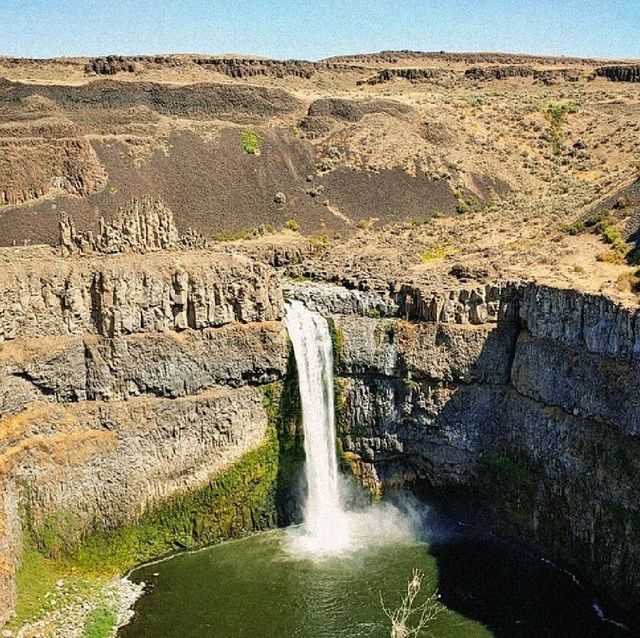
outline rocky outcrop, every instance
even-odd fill
[[[125,56],[109,55],[109,56],[90,59],[85,65],[85,74],[90,75],[115,75],[119,73],[134,73],[141,70],[156,68],[198,66],[235,79],[246,79],[260,76],[280,78],[288,76],[310,79],[315,73],[318,65],[312,62],[300,60],[274,60],[259,58],[214,57],[160,56]]]
[[[596,75],[603,77],[615,82],[640,82],[640,65],[613,65],[598,67],[595,71]]]
[[[513,319],[518,308],[519,286],[507,283],[465,287],[459,289],[439,291],[427,291],[408,285],[403,285],[393,295],[398,307],[399,315],[411,321],[431,321],[447,323],[474,324],[492,323],[506,319]]]
[[[283,285],[284,296],[302,301],[307,308],[319,312],[324,315],[332,315],[336,314],[347,315],[351,314],[369,316],[397,316],[398,308],[393,300],[378,293],[355,290],[351,290],[338,285],[328,285],[323,283],[287,281]]]
[[[126,72],[131,73],[135,72],[138,68],[136,64],[137,59],[132,59],[122,56],[109,55],[101,58],[94,58],[85,64],[85,73],[89,74],[106,75],[114,75],[120,72]]]
[[[258,385],[279,380],[286,365],[284,330],[279,322],[255,322],[247,324],[234,323],[218,328],[208,328],[180,333],[146,333],[115,337],[107,340],[95,335],[10,341],[6,343],[0,355],[0,416],[19,413],[37,401],[61,402],[126,400],[139,397],[179,398],[196,394],[217,386],[239,387],[248,383]]]
[[[524,65],[503,65],[499,66],[493,66],[471,67],[466,70],[464,74],[466,78],[476,80],[486,81],[493,80],[501,80],[516,77],[524,78],[528,77],[545,84],[549,84],[561,80],[574,82],[580,80],[580,71],[575,69],[539,69]]]
[[[212,476],[235,461],[263,440],[267,423],[260,390],[254,387],[235,390],[215,389],[176,400],[144,398],[109,402],[82,402],[70,405],[45,405],[34,403],[20,417],[19,425],[12,416],[3,418],[3,429],[14,428],[14,437],[2,440],[4,472],[10,472],[16,485],[27,486],[31,517],[35,528],[41,528],[49,518],[62,511],[74,518],[71,532],[81,538],[89,533],[99,512],[101,528],[107,529],[132,522],[153,503],[160,503],[170,495],[200,487]],[[19,453],[14,448],[18,439],[20,447]]]
[[[640,358],[640,313],[634,309],[602,296],[581,293],[577,291],[560,289],[544,286],[530,285],[522,288],[519,298],[519,316],[533,336],[547,338],[565,345],[575,347],[631,363]]]
[[[505,79],[511,77],[531,77],[534,73],[534,69],[529,66],[517,65],[503,66],[477,67],[471,67],[465,71],[465,77],[478,80],[496,80]]]
[[[309,79],[315,74],[316,68],[315,63],[297,60],[288,60],[284,61],[252,58],[223,58],[195,58],[194,63],[236,79],[243,79],[261,76],[281,78],[287,76],[298,77],[304,79]]]
[[[82,542],[96,527],[106,533],[131,524],[174,495],[194,492],[262,443],[273,406],[265,386],[284,377],[288,354],[282,319],[284,298],[296,298],[330,318],[337,364],[337,422],[345,453],[370,484],[401,486],[416,480],[468,486],[501,505],[547,549],[630,608],[640,599],[640,485],[638,478],[640,403],[637,399],[640,329],[639,312],[600,296],[518,282],[470,283],[455,288],[430,290],[413,284],[391,284],[387,290],[351,290],[335,285],[288,280],[283,289],[273,268],[236,255],[197,250],[15,261],[0,270],[2,345],[0,356],[0,474],[4,490],[0,511],[0,591],[11,604],[21,544],[20,510],[29,505],[30,529],[41,535],[52,529],[71,544]],[[251,526],[252,511],[239,513]]]
[[[366,115],[374,113],[390,113],[396,115],[411,113],[412,107],[397,101],[377,99],[373,100],[353,100],[333,98],[324,98],[316,100],[309,105],[308,114],[309,117],[326,117],[347,122],[356,122]]]
[[[357,85],[375,85],[385,83],[397,78],[404,79],[414,83],[442,78],[451,75],[451,71],[440,68],[388,68],[380,71],[375,75],[369,79],[357,81]]]
[[[339,56],[335,56],[325,59],[324,62],[330,62],[368,64],[396,64],[408,61],[433,61],[474,65],[482,64],[507,65],[536,64],[551,66],[565,64],[594,64],[598,61],[591,58],[567,57],[560,57],[494,52],[458,52],[436,51],[389,50],[372,53]]]
[[[199,233],[190,227],[181,237],[174,222],[173,212],[162,200],[146,197],[141,199],[132,198],[126,206],[120,208],[114,217],[106,223],[102,216],[99,220],[99,230],[96,236],[90,231],[84,232],[77,230],[74,220],[64,213],[59,224],[59,245],[62,257],[95,253],[108,254],[131,252],[142,253],[167,249],[207,249],[210,243]]]

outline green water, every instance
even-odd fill
[[[417,541],[368,547],[343,556],[317,561],[293,558],[287,551],[290,531],[276,530],[238,541],[231,541],[196,553],[180,555],[167,561],[142,567],[131,576],[134,581],[146,581],[152,588],[151,593],[137,602],[135,619],[118,633],[119,638],[385,638],[390,635],[389,622],[381,609],[380,592],[390,608],[398,605],[414,567],[421,569],[425,575],[422,592],[429,594],[435,589],[438,577],[435,559],[428,554],[428,545]],[[435,638],[456,637],[475,638],[493,635],[480,624],[446,609],[435,621],[430,635]]]

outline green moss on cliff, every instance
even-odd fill
[[[485,467],[489,474],[491,474],[498,484],[503,484],[512,488],[529,492],[535,487],[536,480],[534,475],[526,468],[516,461],[504,455],[500,455],[489,453],[484,455],[482,460]]]
[[[99,575],[120,573],[142,562],[179,550],[196,548],[225,539],[239,536],[251,531],[271,527],[276,523],[275,506],[276,481],[278,473],[278,439],[275,429],[270,425],[265,442],[244,456],[241,460],[213,479],[204,488],[191,493],[176,495],[142,515],[136,523],[114,530],[97,530],[74,548],[56,543],[54,553],[48,553],[82,573]],[[66,530],[55,531],[49,518],[44,527],[32,530],[36,546],[44,550],[51,547],[49,539],[63,538]],[[63,512],[56,519],[67,520]]]
[[[32,536],[35,541],[36,547],[46,556],[53,558],[57,558],[72,550],[80,540],[78,533],[80,526],[77,516],[73,513],[65,510],[61,510],[53,513],[47,517],[42,525],[37,529],[37,533],[32,527]]]
[[[334,378],[334,412],[337,436],[346,434],[348,428],[346,408],[346,400],[347,390],[346,385],[347,381],[343,378],[336,376]]]
[[[293,498],[304,457],[302,444],[301,411],[294,357],[290,349],[289,364],[285,380],[263,387],[263,401],[268,421],[267,435],[261,444],[196,491],[176,495],[150,508],[134,523],[115,529],[105,529],[97,516],[89,535],[74,513],[64,510],[55,511],[43,521],[35,521],[30,505],[33,498],[29,484],[22,484],[24,508],[22,514],[25,542],[21,566],[17,577],[18,591],[17,616],[11,627],[18,627],[48,611],[48,602],[56,590],[56,582],[62,579],[88,600],[94,598],[104,589],[107,577],[124,572],[142,562],[160,557],[176,551],[200,547],[250,532],[288,523],[295,519],[297,499]],[[102,621],[97,617],[95,630],[90,626],[88,636],[98,635]]]
[[[343,367],[344,357],[344,343],[345,345],[344,335],[341,328],[335,322],[332,318],[328,318],[327,321],[332,344],[332,349],[334,368],[334,372],[336,376],[341,373]]]
[[[38,555],[55,561],[55,571],[91,575],[97,577],[121,573],[142,562],[180,550],[199,547],[273,526],[279,522],[278,500],[280,491],[286,489],[289,476],[301,459],[298,386],[293,387],[295,375],[295,369],[283,383],[275,383],[264,387],[264,403],[269,421],[267,435],[261,445],[248,453],[198,491],[175,495],[151,508],[134,523],[117,529],[102,529],[98,520],[89,536],[80,537],[80,527],[74,515],[64,510],[56,511],[39,524],[35,524],[27,507],[23,517],[28,546],[25,556]],[[46,589],[51,584],[47,581],[43,585]]]
[[[277,482],[276,509],[279,524],[288,524],[299,521],[301,514],[300,499],[297,495],[301,488],[304,455],[301,406],[298,385],[297,370],[291,344],[289,344],[289,351],[287,373],[283,382],[269,385],[264,387],[264,403],[270,423],[277,433],[279,452]]]

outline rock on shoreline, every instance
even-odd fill
[[[114,578],[92,592],[89,598],[68,604],[48,612],[38,620],[28,624],[19,629],[15,634],[6,630],[2,635],[8,638],[15,636],[15,638],[82,638],[86,622],[90,614],[100,607],[105,607],[116,612],[117,622],[111,631],[114,638],[118,628],[127,624],[133,616],[133,606],[137,600],[144,592],[145,583],[136,584],[124,577]]]

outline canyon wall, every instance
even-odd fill
[[[145,256],[129,255],[97,258],[14,260],[0,270],[0,476],[3,498],[0,515],[0,620],[6,620],[15,600],[15,575],[24,541],[34,544],[46,555],[65,556],[88,539],[101,534],[115,548],[109,533],[135,525],[163,504],[170,503],[169,515],[163,514],[164,536],[161,543],[149,535],[140,541],[159,553],[187,544],[196,534],[205,541],[214,522],[227,531],[273,524],[266,510],[249,511],[250,498],[222,504],[226,511],[208,513],[207,524],[200,522],[195,506],[182,525],[178,496],[197,492],[264,445],[271,435],[264,390],[284,376],[287,358],[286,336],[281,321],[283,306],[279,282],[273,271],[246,258],[195,252]],[[262,469],[244,466],[241,478],[232,476],[245,496],[260,482]],[[230,501],[228,483],[218,487]]]
[[[21,251],[0,266],[0,568],[0,621],[8,618],[16,598],[15,577],[24,543],[33,545],[47,556],[71,556],[84,546],[84,559],[116,565],[277,523],[273,492],[289,470],[273,430],[274,416],[289,411],[277,394],[287,376],[288,346],[283,324],[283,282],[276,270],[243,256],[197,250],[62,258],[45,251],[30,259]],[[532,284],[506,282],[433,291],[402,284],[381,295],[324,284],[286,282],[284,295],[301,299],[330,318],[335,345],[337,377],[337,420],[345,454],[369,485],[404,486],[421,479],[437,485],[467,485],[501,506],[555,558],[563,559],[626,606],[635,605],[640,589],[639,399],[640,323],[637,312],[600,297]],[[291,388],[280,395],[291,400],[296,392]],[[119,547],[135,548],[122,559]]]
[[[332,317],[339,356],[337,364],[340,377],[339,423],[345,451],[354,457],[363,475],[386,485],[405,485],[419,478],[434,484],[466,485],[500,505],[555,558],[564,561],[629,608],[637,603],[640,590],[640,438],[640,402],[637,391],[640,380],[640,323],[637,312],[602,297],[530,284],[490,285],[452,291],[431,292],[403,286],[387,300],[369,294],[313,284],[293,284],[289,294],[305,300]]]

